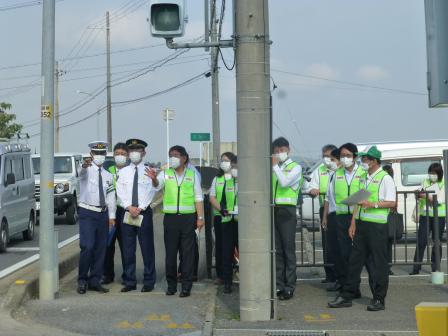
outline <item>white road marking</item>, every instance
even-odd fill
[[[418,331],[402,330],[356,330],[350,329],[352,330],[346,330],[332,329],[330,330],[325,330],[328,332],[341,332],[353,334],[359,332],[365,333],[386,334],[406,333],[413,334],[418,334]],[[277,329],[216,329],[217,332],[222,332],[226,335],[228,331],[230,336],[235,334],[232,332],[263,332],[263,333],[267,332],[271,332],[278,331]],[[280,330],[284,333],[290,333],[297,332],[297,330]],[[310,333],[315,332],[322,332],[322,330],[303,330]]]
[[[39,247],[9,247],[11,248],[7,248],[7,252],[26,252],[39,251]]]

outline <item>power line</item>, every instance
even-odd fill
[[[15,4],[8,5],[2,6],[0,8],[0,12],[2,11],[6,11],[24,8],[28,7],[37,6],[41,5],[43,2],[43,0],[36,0],[34,1],[28,1]],[[56,0],[56,4],[58,2],[64,1],[65,0]]]

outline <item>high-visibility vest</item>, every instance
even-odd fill
[[[426,190],[430,187],[435,184],[437,184],[440,189],[444,190],[444,179],[440,182],[432,183],[429,179],[425,179],[423,183],[423,188]],[[427,210],[426,203],[426,197],[419,200],[419,214],[423,216],[426,216]],[[444,217],[446,216],[445,203],[439,203],[438,209],[437,214],[438,212],[438,217]],[[429,203],[428,206],[428,213],[427,215],[430,217],[434,217],[434,215],[433,208],[431,203]],[[427,195],[431,195],[433,194],[429,194]]]
[[[179,186],[178,184],[177,177],[174,169],[170,168],[164,171],[164,189],[163,208],[163,212],[167,214],[191,214],[196,213],[195,202],[195,192],[194,188],[195,182],[195,175],[194,171],[188,168],[185,168],[185,174]]]
[[[388,223],[388,217],[390,210],[389,208],[369,208],[367,209],[360,207],[359,218],[363,221],[384,224]],[[381,169],[380,171],[375,174],[370,182],[367,186],[363,182],[362,189],[368,190],[371,194],[368,199],[369,202],[376,203],[380,202],[379,196],[380,186],[382,181],[384,177],[388,175],[385,171]]]
[[[323,164],[321,164],[318,169],[319,183],[319,191],[320,195],[319,196],[320,206],[322,207],[324,204],[325,198],[325,194],[327,193],[330,175],[330,172],[327,167]]]
[[[114,165],[110,166],[107,170],[112,174],[113,178],[113,184],[116,191],[117,174],[118,171],[116,166]]]
[[[295,189],[291,187],[283,187],[279,185],[277,177],[274,172],[272,175],[273,199],[275,205],[291,205],[296,206],[297,204],[298,197],[300,193],[301,187],[303,183],[303,175],[297,188]],[[286,175],[294,168],[299,164],[291,160],[291,162],[282,168],[282,173]]]
[[[336,170],[334,175],[335,180],[334,191],[335,194],[336,212],[337,215],[352,214],[355,206],[349,206],[341,203],[343,200],[360,190],[361,184],[365,183],[366,176],[366,172],[360,167],[357,168],[351,181],[350,184],[347,181],[345,174],[345,168],[341,167]]]
[[[226,180],[224,176],[216,177],[216,182],[215,186],[216,192],[216,198],[218,203],[221,204],[223,197],[225,191],[225,197],[226,204],[225,210],[230,211],[228,212],[233,212],[237,206],[236,179],[232,177],[231,179]],[[232,215],[223,217],[215,208],[214,215],[222,217],[222,223],[228,222],[232,220]],[[225,186],[225,190],[224,189]]]

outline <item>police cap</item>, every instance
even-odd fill
[[[91,151],[102,151],[107,152],[108,146],[107,142],[101,141],[96,141],[89,143],[88,146],[89,147]]]
[[[127,145],[129,149],[144,149],[147,147],[147,143],[145,141],[138,139],[132,138],[134,139],[129,139],[126,141],[126,145]]]

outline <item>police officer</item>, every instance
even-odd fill
[[[116,204],[114,192],[113,177],[109,172],[105,170],[102,166],[105,161],[107,150],[107,142],[96,141],[89,144],[91,151],[91,158],[84,161],[79,171],[80,185],[79,222],[80,246],[81,250],[79,264],[78,286],[77,291],[80,294],[85,294],[87,289],[103,293],[107,293],[109,290],[101,286],[100,281],[103,274],[104,260],[106,251],[109,228],[115,225],[115,212]]]
[[[276,275],[277,295],[280,300],[288,300],[292,298],[294,293],[296,282],[296,246],[295,241],[297,220],[296,213],[297,202],[301,187],[303,182],[302,169],[300,165],[289,158],[290,147],[287,139],[280,137],[273,142],[273,152],[272,161],[273,171],[272,178],[274,209],[275,233],[276,265]]]
[[[143,162],[146,152],[147,143],[139,139],[130,139],[126,141],[129,151],[129,158],[131,162],[129,165],[121,169],[117,183],[117,195],[121,205],[125,211],[122,222],[123,222],[121,229],[124,261],[125,285],[120,292],[128,292],[136,289],[137,282],[136,277],[136,237],[138,239],[144,263],[143,286],[140,292],[152,292],[156,279],[153,224],[153,214],[150,205],[155,195],[156,190],[152,185],[151,180],[145,174],[145,166]]]
[[[222,271],[222,278],[224,282],[224,294],[232,293],[233,262],[235,249],[237,246],[238,232],[237,207],[237,179],[232,174],[232,169],[236,169],[237,159],[236,155],[230,152],[226,152],[221,155],[220,170],[217,176],[213,179],[210,191],[210,201],[214,209],[214,221],[215,225],[216,245],[215,253],[221,257],[216,259],[216,267]],[[216,227],[220,227],[217,231]]]
[[[116,222],[115,229],[109,237],[104,266],[104,276],[103,274],[102,284],[108,284],[113,282],[115,277],[114,266],[115,245],[117,240],[120,249],[123,273],[122,274],[122,281],[125,281],[124,272],[124,263],[122,241],[121,233],[122,221],[125,211],[119,199],[117,199]],[[121,169],[128,165],[128,148],[125,143],[119,142],[114,147],[113,156],[114,154],[114,164],[107,169],[113,176],[114,185],[115,191],[119,172]]]
[[[323,220],[323,216],[325,200],[325,196],[327,191],[330,178],[334,171],[330,168],[336,163],[332,159],[331,154],[333,150],[337,149],[337,146],[328,144],[322,148],[322,157],[323,163],[318,168],[313,171],[309,185],[310,194],[315,197],[319,196],[319,201],[320,207],[319,211],[321,224]],[[327,235],[327,231],[322,225],[322,243],[324,259],[325,264],[335,264],[329,251],[331,249]],[[330,283],[336,281],[334,266],[325,266],[324,268],[326,276],[322,283]]]
[[[169,151],[169,168],[161,172],[156,176],[155,172],[148,169],[146,174],[153,180],[153,185],[159,189],[164,191],[163,206],[164,218],[164,238],[166,254],[166,276],[168,287],[166,293],[169,297],[177,292],[177,259],[178,253],[182,253],[182,289],[179,297],[190,297],[194,267],[194,249],[196,236],[195,229],[201,229],[204,224],[204,219],[203,198],[201,186],[194,171],[187,167],[188,163],[188,155],[184,147],[180,146],[172,146]]]
[[[368,258],[372,258],[374,268],[370,275],[374,277],[373,299],[366,309],[370,311],[385,310],[385,298],[387,293],[389,272],[387,244],[388,240],[388,216],[390,209],[396,207],[396,190],[393,178],[381,168],[381,152],[373,145],[368,151],[360,154],[362,158],[362,169],[367,172],[367,176],[361,184],[361,188],[370,192],[369,198],[359,203],[353,214],[348,234],[353,241],[353,248],[350,258],[348,276],[339,296],[327,304],[331,308],[340,308],[352,306],[352,300],[358,296],[360,277],[363,266],[367,263]]]

